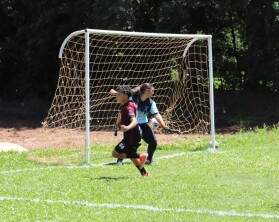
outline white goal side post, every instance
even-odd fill
[[[92,29],[87,29],[71,33],[63,42],[59,52],[60,64],[60,73],[54,98],[43,126],[52,128],[56,127],[85,130],[85,162],[90,164],[90,132],[97,130],[111,130],[114,125],[119,106],[108,93],[110,89],[122,84],[134,87],[146,82],[153,84],[155,91],[154,99],[161,114],[169,127],[183,134],[190,133],[211,133],[211,150],[216,152],[217,144],[215,137],[214,102],[212,43],[212,35],[171,34],[100,30]]]

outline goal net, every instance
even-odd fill
[[[89,118],[88,122],[89,131],[105,131],[112,130],[115,123],[119,106],[113,97],[109,95],[109,91],[119,85],[127,85],[135,87],[145,83],[151,83],[155,89],[154,99],[160,112],[169,128],[174,129],[182,134],[191,133],[206,133],[210,131],[209,79],[208,36],[204,35],[191,35],[159,34],[128,32],[93,30],[83,30],[71,34],[64,42],[61,48],[60,55],[61,60],[59,77],[53,101],[43,125],[52,128],[58,127],[82,130],[86,128],[86,107],[88,107]],[[88,93],[86,101],[86,65],[89,72]],[[88,60],[86,60],[86,32],[88,36]]]

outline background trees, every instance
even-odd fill
[[[0,19],[1,23],[0,36],[0,96],[5,99],[25,100],[31,97],[46,100],[50,100],[54,92],[58,75],[58,54],[59,48],[64,38],[73,31],[86,28],[91,28],[156,32],[183,33],[204,33],[213,35],[214,53],[214,73],[219,82],[218,90],[245,90],[278,92],[279,83],[279,63],[278,59],[279,45],[279,2],[272,0],[210,0],[206,1],[180,0],[98,0],[87,1],[83,0],[70,1],[62,0],[58,1],[52,0],[0,0]]]

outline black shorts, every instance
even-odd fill
[[[137,154],[137,150],[138,148],[141,144],[137,141],[135,143],[131,144],[128,143],[127,140],[123,139],[114,149],[117,153],[122,154],[124,153],[127,154],[128,157],[136,158]]]

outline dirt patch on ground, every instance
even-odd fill
[[[42,127],[42,123],[46,115],[47,115],[48,105],[40,101],[20,102],[5,102],[0,100],[0,142],[8,142],[18,144],[28,149],[49,148],[71,148],[84,147],[85,140],[84,131],[68,129],[47,129]],[[114,132],[112,131],[95,131],[91,133],[91,144],[117,144],[122,138],[122,132],[118,133],[118,136],[114,136]],[[156,134],[157,139],[159,144],[171,144],[185,137],[193,139],[195,137],[199,137],[202,135],[188,135],[166,134]]]
[[[41,127],[39,128],[0,128],[0,142],[6,142],[15,143],[20,145],[27,149],[48,148],[70,148],[83,147],[85,139],[84,132],[80,130],[60,129],[46,129]],[[120,133],[116,136],[113,135],[113,132],[103,131],[97,131],[91,133],[91,143],[96,144],[117,144],[122,138],[122,133]],[[181,135],[173,134],[156,134],[158,140],[160,144],[173,143],[184,136]]]
[[[18,102],[5,102],[0,99],[0,142],[8,142],[18,144],[28,149],[43,148],[59,148],[84,147],[84,143],[85,139],[83,131],[79,130],[51,129],[46,129],[41,127],[41,123],[45,117],[50,104],[40,101]],[[215,92],[215,111],[216,133],[234,133],[243,130],[251,130],[256,127],[269,126],[278,126],[279,118],[279,99],[278,94],[262,94],[250,92]],[[115,144],[120,141],[122,137],[120,132],[116,138],[111,131],[98,131],[91,134],[91,144],[101,143],[99,144]],[[195,135],[157,134],[158,144],[171,144],[183,138],[192,139],[203,137],[203,135]]]

